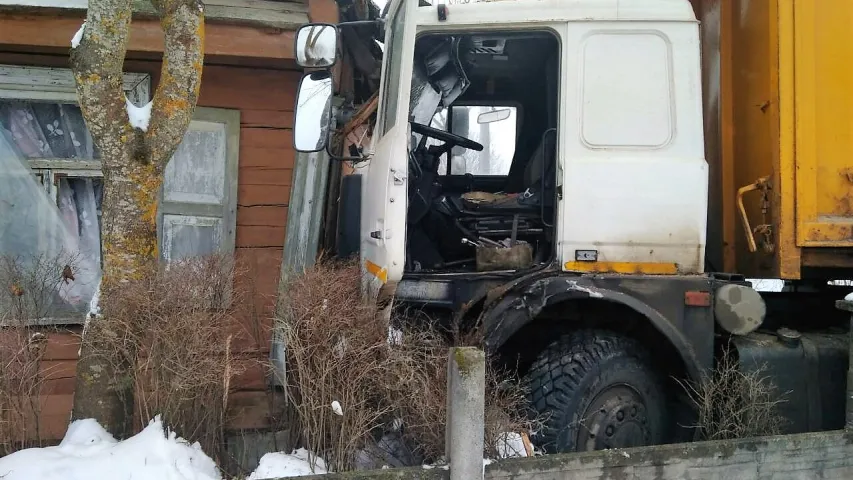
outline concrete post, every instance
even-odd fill
[[[846,421],[845,428],[849,430],[853,429],[853,360],[853,333],[853,302],[845,300],[835,302],[837,308],[851,313],[850,329],[849,334],[848,369],[846,391]]]
[[[484,447],[485,355],[483,351],[472,347],[455,347],[450,349],[447,383],[448,395],[446,431],[446,455],[450,469],[450,480],[466,480],[483,479],[484,475],[483,455]]]

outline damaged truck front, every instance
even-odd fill
[[[847,364],[844,334],[802,334],[795,339],[758,330],[786,326],[786,317],[774,318],[772,305],[741,275],[706,272],[706,233],[708,225],[709,165],[705,158],[699,24],[689,0],[572,0],[510,0],[445,6],[417,0],[392,0],[382,21],[384,53],[378,108],[369,146],[356,157],[340,157],[329,151],[334,83],[330,69],[337,60],[338,32],[354,24],[308,24],[296,36],[297,62],[313,69],[303,78],[295,108],[294,144],[302,153],[326,150],[333,159],[352,162],[361,183],[358,231],[339,233],[358,236],[364,295],[391,308],[402,305],[420,308],[449,327],[482,334],[484,346],[503,362],[517,368],[528,387],[531,407],[547,416],[546,428],[533,438],[547,453],[669,443],[694,438],[695,412],[679,380],[703,381],[727,346],[738,352],[743,370],[770,363],[770,374],[782,386],[809,385],[806,393],[792,395],[786,407],[790,432],[830,428],[843,421],[844,399],[813,394],[843,380]]]

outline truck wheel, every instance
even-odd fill
[[[646,353],[636,341],[607,332],[597,331],[578,331],[565,336],[553,343],[536,359],[525,378],[529,390],[528,398],[534,411],[544,415],[544,430],[537,433],[536,443],[548,453],[582,451],[652,445],[664,442],[669,427],[663,378],[650,366]]]

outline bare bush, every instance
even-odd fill
[[[778,410],[778,406],[783,402],[785,393],[781,393],[766,373],[766,366],[762,365],[754,370],[744,371],[740,369],[734,353],[726,346],[713,371],[700,382],[689,382],[679,381],[696,407],[697,421],[694,427],[698,429],[700,436],[707,440],[736,439],[779,434],[784,424],[784,418]]]
[[[43,369],[42,362],[47,340],[46,329],[37,326],[37,321],[48,316],[57,305],[61,304],[57,294],[63,282],[62,272],[69,263],[74,264],[72,259],[66,255],[28,257],[5,255],[0,257],[0,331],[0,457],[26,447],[42,445],[44,439],[40,420],[41,412],[40,396],[45,379],[51,372]]]
[[[128,283],[112,295],[100,318],[92,320],[87,330],[85,341],[98,342],[100,355],[104,355],[108,361],[130,365],[130,378],[112,379],[120,391],[133,392],[135,415],[142,428],[153,416],[160,415],[168,427],[190,441],[198,441],[206,452],[215,458],[221,457],[229,391],[233,377],[239,374],[233,361],[227,327],[231,321],[230,305],[239,303],[240,297],[232,285],[235,274],[234,263],[229,255],[213,255],[205,257],[197,257],[163,266],[151,266],[142,272],[139,279]],[[116,332],[126,332],[120,339]]]
[[[324,457],[334,471],[350,470],[363,465],[365,455],[381,453],[380,464],[392,455],[389,434],[396,434],[404,445],[405,459],[395,458],[402,464],[439,460],[444,453],[447,398],[446,393],[447,358],[450,341],[430,325],[430,319],[403,311],[407,327],[402,342],[389,342],[389,327],[372,305],[365,304],[361,299],[359,266],[354,263],[319,262],[315,266],[292,278],[283,288],[281,308],[277,315],[287,344],[287,376],[288,394],[301,422],[302,443],[311,451]],[[531,425],[523,407],[525,397],[519,383],[489,367],[487,371],[487,448],[486,455],[495,454],[497,440],[502,433],[526,431]],[[339,402],[342,415],[336,414],[332,402]]]

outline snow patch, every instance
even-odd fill
[[[784,280],[778,279],[747,279],[752,285],[755,290],[759,292],[780,292],[784,289],[785,284]]]
[[[79,45],[82,39],[84,31],[86,25],[85,21],[84,21],[81,26],[72,38],[71,43],[71,47],[76,49]]]
[[[137,128],[144,132],[148,130],[153,102],[149,102],[145,105],[141,107],[138,107],[125,97],[126,103],[126,109],[128,114],[129,122],[132,127]]]
[[[256,480],[291,477],[304,476],[329,473],[325,461],[321,458],[309,454],[308,450],[302,449],[295,450],[290,454],[286,454],[279,452],[265,454],[260,460],[258,468],[249,476],[247,480]]]
[[[847,301],[853,301],[853,292],[851,292],[851,293],[845,296],[844,300]]]
[[[76,480],[108,478],[132,478],[136,480],[222,480],[216,465],[201,449],[198,443],[190,444],[171,432],[166,432],[158,415],[142,432],[119,443],[93,419],[78,420],[71,423],[64,438],[58,446],[21,450],[0,459],[0,477],[4,480]]]
[[[497,440],[496,449],[499,459],[518,457],[528,457],[527,450],[522,434],[515,432],[506,432],[499,435]]]

